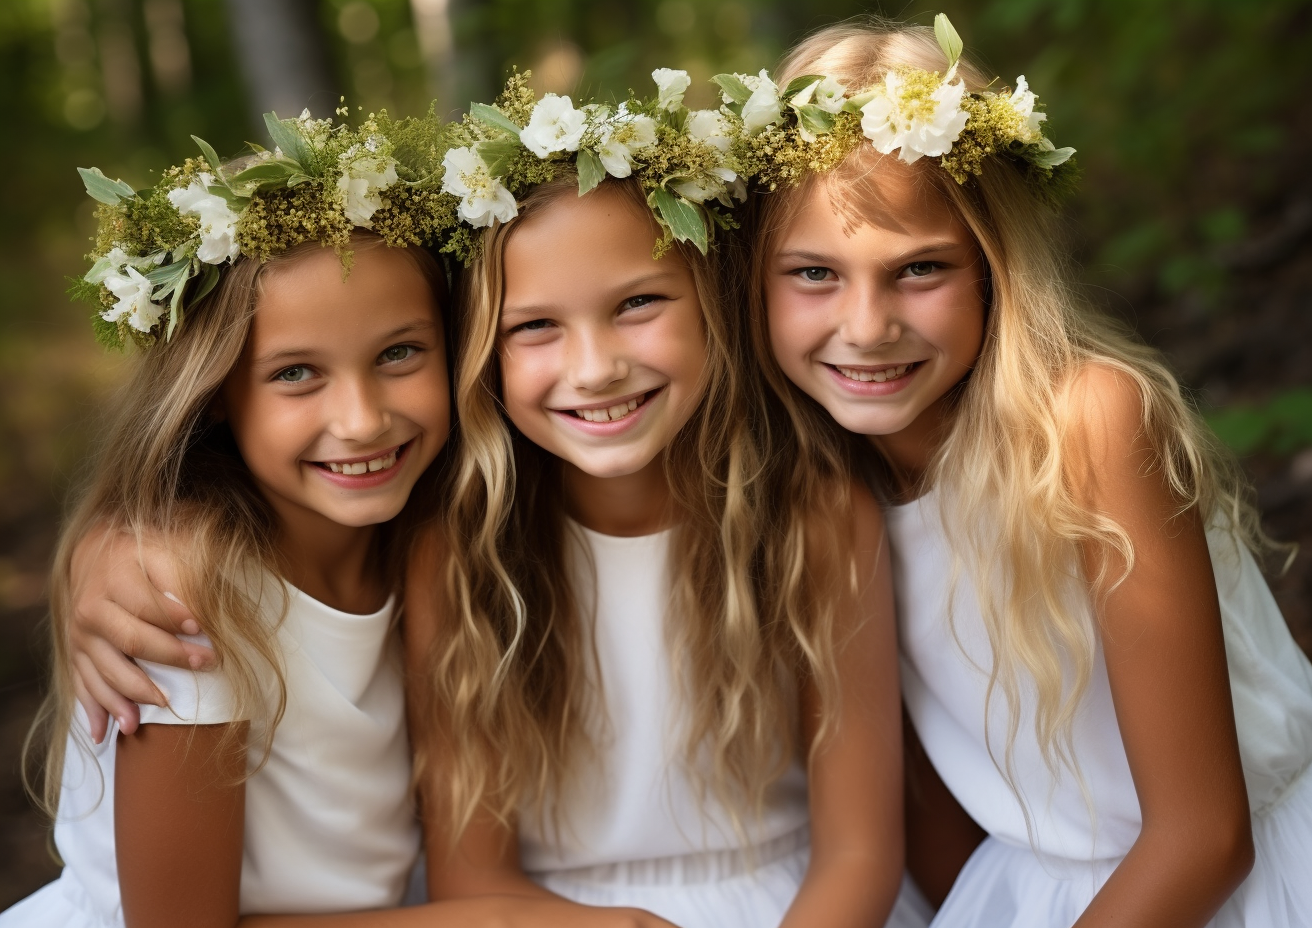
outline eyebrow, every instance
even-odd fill
[[[281,349],[254,359],[251,365],[261,367],[284,363],[289,360],[302,359],[315,354],[315,349],[307,347],[294,347]],[[438,327],[433,320],[416,320],[399,326],[388,333],[379,340],[390,342],[394,340],[426,330],[434,330]]]
[[[610,288],[611,293],[635,295],[642,293],[644,289],[656,285],[669,285],[677,276],[675,271],[657,271],[629,279]],[[502,320],[508,317],[536,316],[549,313],[558,307],[554,304],[530,303],[508,307],[503,303],[500,315]]]
[[[930,255],[959,249],[965,247],[965,243],[948,241],[938,241],[907,249],[893,256],[893,260],[902,260],[911,255]],[[776,261],[794,261],[824,265],[834,260],[834,256],[805,250],[791,249],[776,255]]]

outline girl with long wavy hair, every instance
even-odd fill
[[[988,835],[963,868],[934,924],[999,928],[1040,925],[1301,926],[1312,924],[1312,668],[1291,638],[1253,557],[1268,551],[1240,471],[1190,404],[1160,356],[1085,303],[1071,282],[1051,201],[1070,153],[1048,142],[1024,77],[1008,92],[960,56],[961,42],[945,20],[935,30],[877,21],[828,27],[801,43],[785,58],[777,86],[803,86],[790,100],[809,123],[776,150],[824,170],[799,172],[762,199],[754,246],[753,333],[765,377],[804,433],[823,435],[835,424],[865,439],[859,461],[882,496],[893,547],[905,705],[934,770]],[[832,117],[806,110],[818,100]]]

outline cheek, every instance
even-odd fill
[[[797,297],[781,287],[770,287],[766,293],[766,318],[771,349],[779,365],[790,377],[807,366],[806,358],[818,340],[823,341],[823,318],[819,313],[806,311]]]

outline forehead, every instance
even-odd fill
[[[879,231],[907,237],[937,236],[954,238],[969,234],[946,197],[926,172],[936,167],[922,163],[907,165],[894,157],[863,151],[855,153],[842,165],[827,175],[813,179],[797,192],[797,197],[776,244],[800,234],[839,233],[850,239],[862,232]]]
[[[351,336],[367,338],[370,334],[408,324],[428,322],[437,325],[439,309],[431,285],[413,258],[401,250],[378,245],[353,249],[349,273],[344,272],[342,261],[331,248],[313,249],[267,268],[261,276],[250,338],[251,342],[288,338],[317,342]]]
[[[691,271],[678,249],[671,248],[660,260],[652,257],[660,230],[647,208],[605,183],[582,197],[571,191],[564,192],[519,221],[507,239],[503,249],[504,297],[506,304],[537,300],[557,290],[581,296],[594,290],[604,290],[616,282],[648,275],[690,275]]]

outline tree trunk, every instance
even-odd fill
[[[275,112],[281,117],[294,117],[307,108],[318,118],[330,115],[338,105],[340,97],[330,64],[325,40],[313,0],[226,0],[234,43],[247,91],[251,118],[263,136],[263,113]]]

